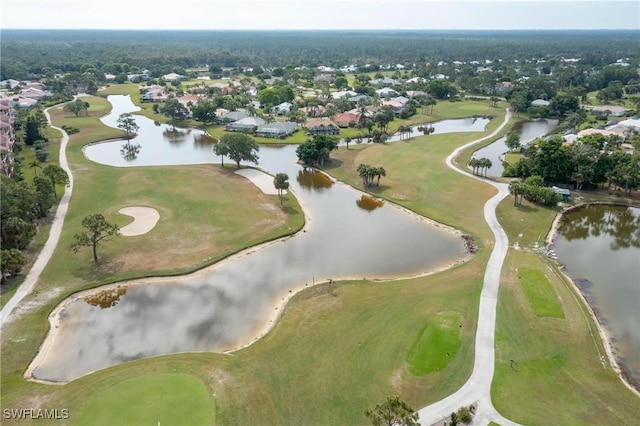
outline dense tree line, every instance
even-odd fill
[[[568,146],[563,145],[561,137],[557,136],[533,141],[525,152],[525,156],[515,164],[508,167],[503,171],[503,176],[526,178],[532,176],[539,176],[544,183],[568,185],[579,189],[594,188],[605,185],[609,187],[614,186],[623,190],[628,193],[640,185],[640,154],[636,148],[636,153],[630,154],[626,153],[620,149],[620,138],[613,136],[607,137],[596,134],[582,138],[581,143],[575,143]],[[633,146],[640,147],[640,136],[636,135],[628,140]]]
[[[289,64],[313,66],[320,65],[417,63],[456,60],[466,61],[486,59],[560,56],[571,57],[585,54],[585,65],[604,66],[625,55],[638,62],[638,37],[636,31],[261,31],[106,31],[52,30],[3,30],[1,45],[3,59],[0,68],[1,79],[24,79],[53,72],[66,73],[72,72],[91,73],[91,69],[80,70],[83,64],[92,64],[97,69],[109,69],[109,64],[124,64],[128,66],[149,69],[157,76],[171,72],[175,67],[190,68],[209,64],[221,67],[283,67]],[[129,72],[115,67],[111,72]]]

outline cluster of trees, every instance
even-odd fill
[[[26,248],[36,233],[37,221],[47,215],[57,198],[56,189],[57,184],[68,184],[69,178],[66,172],[58,166],[50,164],[44,167],[40,176],[36,175],[31,183],[11,179],[4,174],[0,175],[2,190],[2,202],[0,206],[0,213],[2,252],[2,281],[5,277],[16,274],[20,271],[26,259],[20,251]]]
[[[330,158],[330,152],[338,148],[338,144],[334,138],[324,135],[314,135],[306,140],[296,148],[296,153],[299,160],[304,164],[310,166],[323,166],[326,161]]]
[[[576,189],[589,188],[595,188],[601,185],[614,186],[622,188],[628,193],[640,185],[640,153],[628,154],[620,149],[621,139],[616,136],[605,137],[595,134],[582,138],[580,142],[565,147],[560,136],[533,141],[525,152],[524,157],[515,164],[505,168],[502,176],[526,178],[530,176],[540,176],[545,183],[554,184],[575,185]],[[627,140],[635,146],[640,148],[640,136],[636,135]]]
[[[366,164],[362,163],[358,165],[356,170],[363,181],[363,185],[366,187],[372,186],[374,178],[377,178],[376,182],[376,186],[379,186],[379,182],[381,177],[386,176],[386,170],[382,167],[371,166]]]
[[[88,110],[91,105],[87,102],[80,99],[76,99],[76,100],[66,103],[63,108],[63,111],[68,112],[74,113],[76,117],[80,116],[84,110],[85,115],[88,115]]]
[[[472,168],[473,174],[479,175],[482,170],[484,170],[484,176],[486,176],[488,169],[492,167],[493,164],[489,158],[473,158],[469,161],[468,166]]]
[[[521,205],[524,198],[536,204],[549,207],[554,207],[561,200],[561,196],[553,191],[553,189],[544,186],[544,180],[539,176],[531,176],[524,180],[524,182],[516,181],[512,181],[509,185],[509,191],[514,197],[514,205],[516,206]]]

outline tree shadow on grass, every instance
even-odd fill
[[[99,253],[98,263],[94,262],[90,254],[86,258],[86,260],[73,269],[72,274],[73,276],[86,282],[103,281],[112,277],[122,270],[124,266],[124,262],[120,261],[115,261],[113,256],[109,255],[100,256]]]

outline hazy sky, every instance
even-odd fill
[[[104,29],[362,29],[636,29],[640,31],[640,0],[590,1],[572,0],[556,1],[500,0],[496,1],[478,0],[453,1],[431,0],[216,0],[0,0],[1,28]]]

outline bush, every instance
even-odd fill
[[[42,163],[47,161],[49,156],[49,154],[47,151],[41,150],[36,150],[35,156],[38,161]]]

